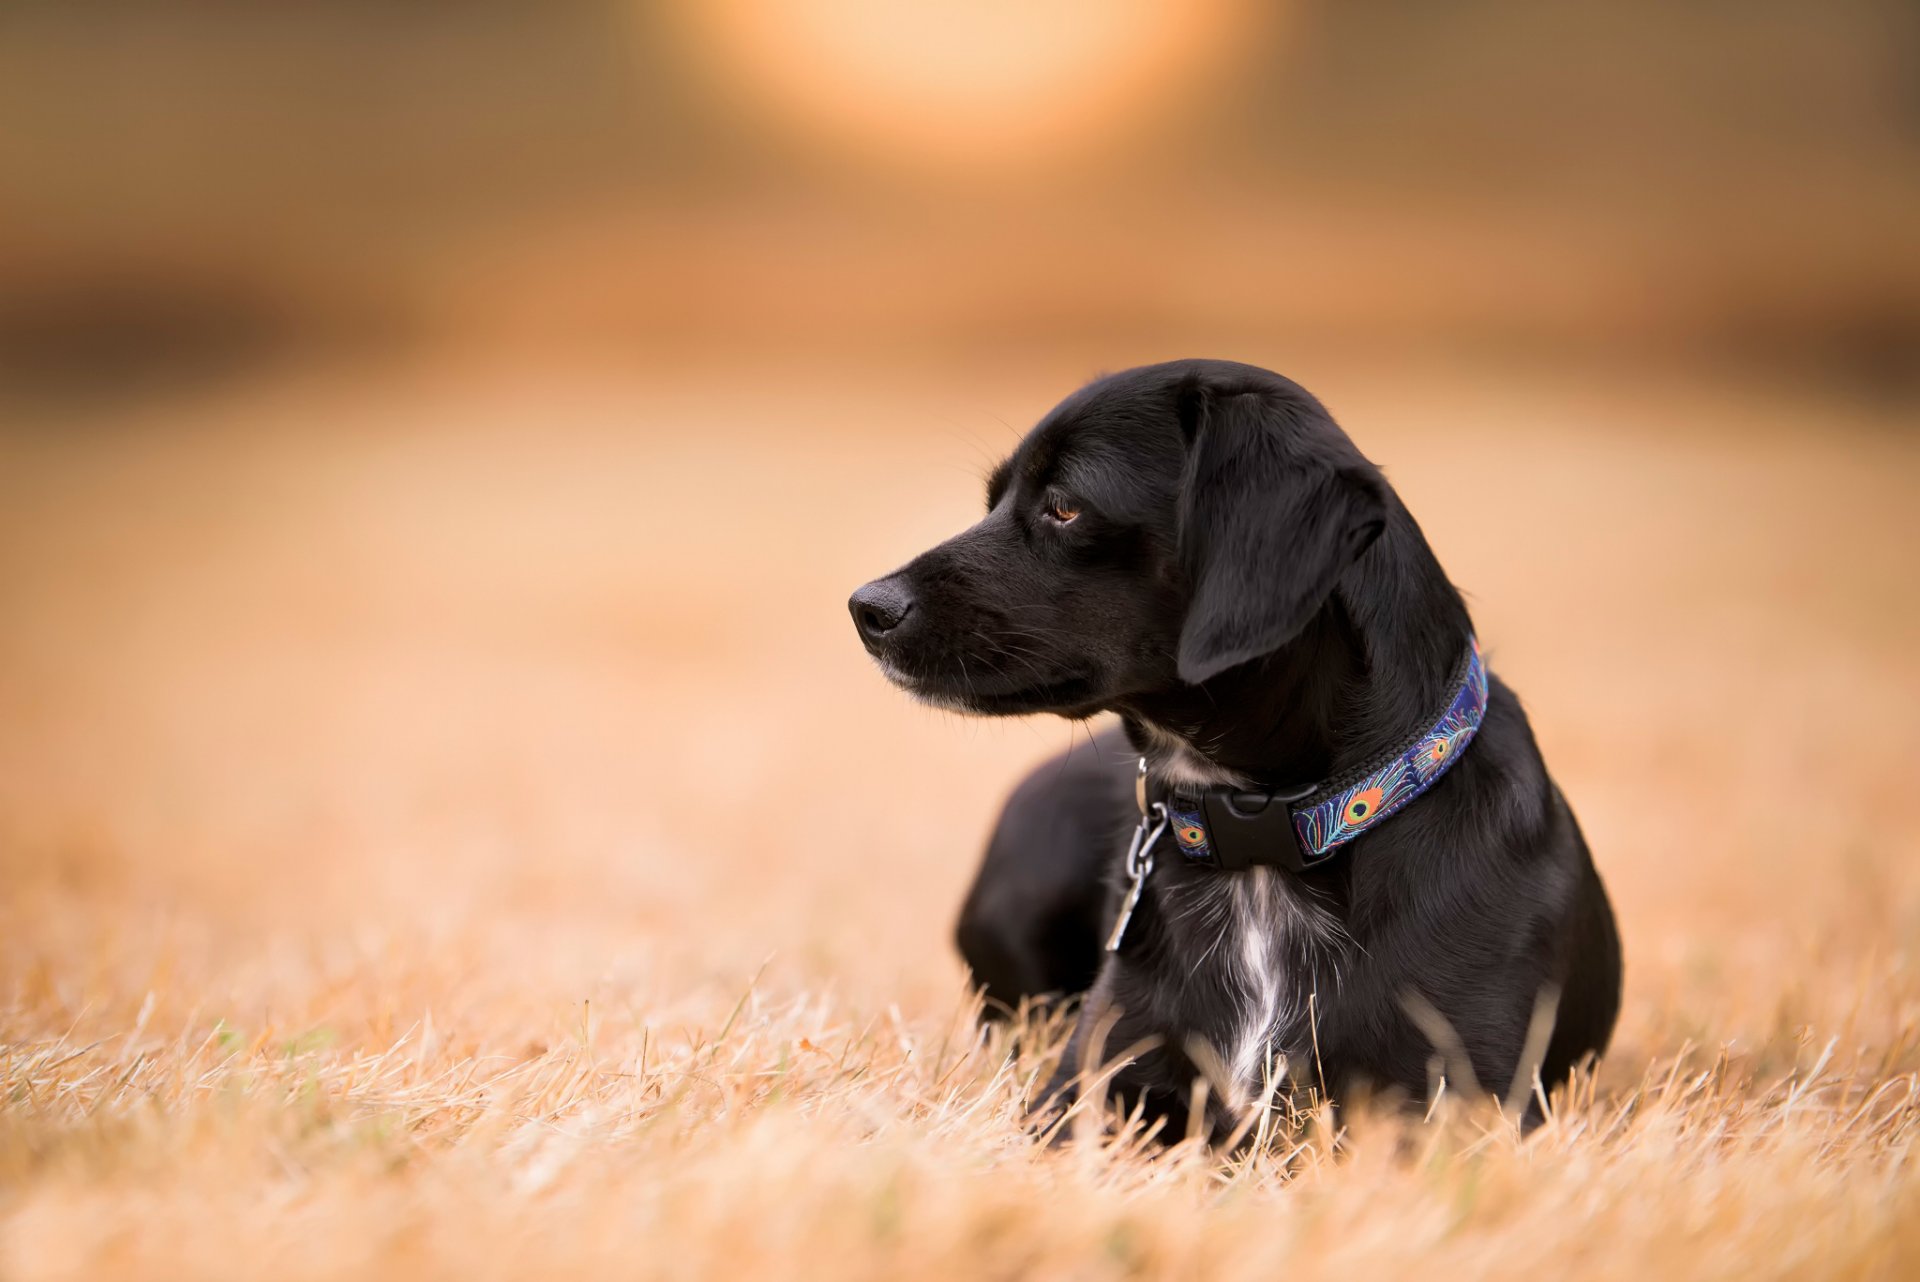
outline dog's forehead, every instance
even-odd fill
[[[996,505],[1008,491],[1060,484],[1111,496],[1123,505],[1164,489],[1163,481],[1178,471],[1184,449],[1175,412],[1171,366],[1146,367],[1103,377],[1074,392],[1048,412],[989,476],[989,505]]]
[[[1116,395],[1099,383],[1062,402],[1028,433],[1005,464],[1009,478],[1036,484],[1059,478],[1062,472],[1150,466],[1161,449],[1177,442],[1177,428],[1160,405],[1141,402],[1138,398]]]

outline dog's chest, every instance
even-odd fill
[[[1310,1018],[1326,1002],[1321,983],[1337,974],[1339,928],[1333,916],[1276,869],[1254,868],[1236,874],[1181,868],[1157,888],[1157,903],[1166,945],[1152,981],[1161,989],[1154,1004],[1170,1026],[1166,1031],[1182,1046],[1202,1038],[1225,1073],[1238,1107],[1260,1096],[1270,1073],[1283,1074],[1310,1045]]]

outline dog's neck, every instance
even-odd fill
[[[1298,785],[1341,776],[1404,742],[1445,700],[1472,628],[1467,612],[1410,515],[1395,503],[1382,534],[1342,577],[1328,601],[1301,633],[1270,654],[1219,674],[1205,683],[1129,699],[1118,709],[1153,773],[1177,785]],[[1365,582],[1364,592],[1344,589]]]

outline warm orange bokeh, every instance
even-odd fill
[[[1224,77],[1247,59],[1249,31],[1261,24],[1255,6],[1241,0],[925,0],[911,5],[878,0],[683,0],[673,6],[694,52],[723,93],[749,103],[765,123],[922,170],[1016,166],[1059,158],[1066,149],[1099,143],[1174,101],[1203,76]]]

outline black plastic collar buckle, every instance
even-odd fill
[[[1254,866],[1279,867],[1302,873],[1325,863],[1334,852],[1316,855],[1302,847],[1292,819],[1294,805],[1323,791],[1323,784],[1308,784],[1289,789],[1264,790],[1218,787],[1190,790],[1169,787],[1164,780],[1150,780],[1144,756],[1139,762],[1134,793],[1144,822],[1152,802],[1163,802],[1180,811],[1200,813],[1211,858],[1197,862],[1224,871],[1240,871]]]
[[[1278,866],[1302,873],[1325,859],[1302,848],[1292,819],[1293,804],[1315,794],[1319,785],[1308,785],[1292,790],[1265,791],[1210,787],[1199,794],[1200,808],[1217,867],[1228,872],[1255,866]]]

